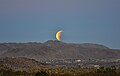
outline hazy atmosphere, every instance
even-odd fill
[[[71,43],[97,43],[105,45],[112,48],[120,48],[120,0],[0,0],[0,43],[5,42],[29,42],[33,41],[38,42],[44,42],[48,40],[55,40],[55,33],[59,30],[63,30],[61,37],[61,41]]]

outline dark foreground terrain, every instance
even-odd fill
[[[116,49],[112,49],[107,47],[103,45],[96,44],[90,43],[78,44],[66,43],[58,41],[48,40],[50,41],[48,41],[44,43],[38,43],[34,42],[26,43],[0,43],[0,76],[120,76],[120,50]]]
[[[44,63],[44,64],[37,61],[33,59],[30,59],[22,57],[14,58],[9,58],[8,57],[0,59],[0,76],[120,76],[120,67],[112,66],[106,67],[100,66],[102,67],[97,67],[97,66],[93,68],[85,67],[87,68],[82,68],[79,66],[73,66],[75,67],[71,66],[72,67],[68,66],[54,65],[50,65],[49,63],[49,65]]]

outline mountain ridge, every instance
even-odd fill
[[[119,59],[120,57],[120,51],[118,50],[112,49],[100,44],[87,43],[77,44],[71,43],[67,43],[55,40],[49,40],[43,43],[32,42],[26,43],[1,43],[0,46],[0,58],[7,57],[25,57],[34,59],[38,61],[44,60],[61,59],[73,59],[75,58],[83,60],[96,59]]]

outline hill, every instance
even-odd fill
[[[34,60],[35,59],[30,59],[22,57],[10,58],[6,57],[4,58],[0,58],[0,69],[3,69],[1,68],[6,69],[8,69],[6,70],[11,69],[17,71],[26,71],[28,72],[33,71],[31,72],[37,71],[45,67],[45,66],[40,63],[39,62]]]
[[[37,42],[31,43],[1,43],[0,46],[0,58],[9,57],[24,57],[37,60],[37,61],[46,60],[64,59],[79,59],[83,60],[96,59],[105,59],[109,60],[114,59],[120,59],[120,50],[111,49],[103,45],[96,44],[90,43],[76,44],[70,43],[66,43],[58,41],[48,40],[47,42],[43,43],[35,43]]]

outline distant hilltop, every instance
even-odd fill
[[[77,44],[71,43],[65,43],[60,41],[54,40],[56,41],[52,40],[48,40],[47,42],[41,43],[32,42],[26,43],[1,43],[0,46],[0,58],[7,57],[25,57],[37,60],[37,61],[46,60],[64,59],[79,59],[83,60],[96,59],[108,59],[106,60],[113,59],[120,59],[120,50],[111,49],[103,45],[96,44],[90,43]]]

